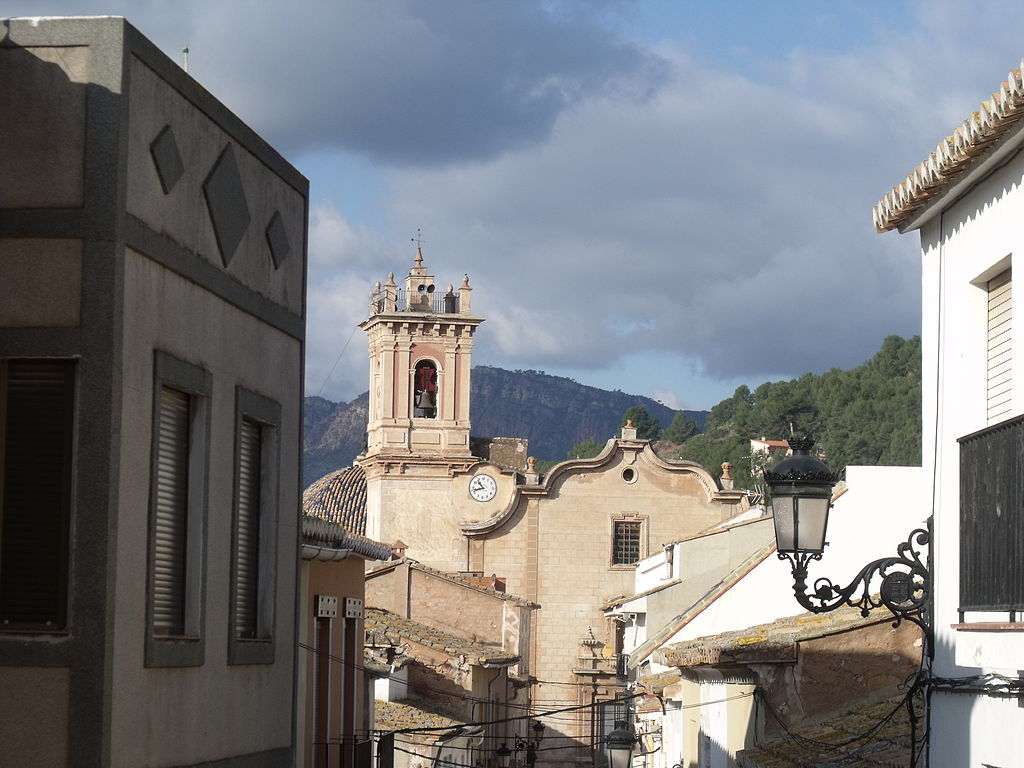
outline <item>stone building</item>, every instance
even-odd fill
[[[305,309],[307,181],[255,133],[120,17],[7,19],[0,28],[0,453],[0,738],[4,765],[91,766],[288,766],[294,758],[295,604]]]
[[[367,450],[356,460],[363,473],[346,470],[317,485],[320,500],[358,498],[357,485],[365,481],[365,534],[380,541],[400,542],[407,556],[429,567],[474,578],[494,576],[504,581],[508,593],[541,607],[532,612],[525,663],[533,712],[581,707],[546,721],[545,747],[540,758],[545,763],[592,763],[603,736],[625,712],[622,703],[602,705],[623,692],[618,623],[605,618],[602,607],[611,596],[632,593],[634,564],[663,543],[690,536],[728,520],[748,507],[745,492],[723,489],[714,477],[693,462],[665,462],[628,426],[595,457],[564,462],[542,476],[522,453],[518,467],[475,456],[471,450],[470,388],[473,336],[484,319],[471,314],[469,277],[440,294],[418,248],[413,266],[401,287],[392,276],[371,295],[370,316],[361,324],[369,338],[370,386]]]

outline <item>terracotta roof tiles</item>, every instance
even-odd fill
[[[923,209],[952,183],[974,166],[978,160],[987,154],[998,140],[1020,125],[1024,114],[1024,61],[1022,67],[1011,71],[999,89],[945,139],[899,184],[888,193],[873,207],[873,219],[876,230],[882,232],[905,226]]]
[[[334,471],[311,485],[303,492],[302,503],[304,516],[322,519],[338,524],[351,534],[366,536],[366,479],[364,470],[357,464]]]

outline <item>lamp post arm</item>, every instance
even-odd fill
[[[865,565],[849,585],[840,588],[827,578],[817,578],[809,591],[807,584],[807,566],[810,560],[821,559],[821,553],[778,553],[778,558],[790,561],[794,580],[794,594],[801,606],[813,613],[825,613],[846,605],[860,609],[862,616],[867,616],[872,609],[884,606],[896,617],[895,627],[905,619],[918,625],[925,634],[928,645],[931,646],[931,632],[921,614],[927,609],[931,585],[927,561],[927,549],[930,542],[930,529],[914,529],[906,541],[898,545],[896,555],[879,559]],[[876,593],[871,587],[878,584]]]

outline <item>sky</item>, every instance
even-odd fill
[[[0,0],[0,16],[122,14],[177,63],[187,45],[189,72],[310,179],[307,394],[348,401],[367,389],[367,340],[355,326],[365,318],[373,282],[408,273],[420,231],[424,256],[441,289],[470,275],[474,313],[486,319],[475,336],[474,363],[544,371],[595,386],[653,397],[674,408],[704,409],[731,395],[735,387],[858,365],[875,353],[886,335],[920,332],[920,270],[917,234],[874,234],[870,209],[994,91],[1024,56],[1024,2],[1005,0],[970,3],[951,0],[720,0],[174,0]]]

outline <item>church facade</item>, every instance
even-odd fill
[[[391,276],[372,293],[369,318],[361,324],[369,339],[370,385],[367,449],[356,460],[366,479],[365,535],[392,544],[408,558],[438,570],[475,578],[497,576],[509,593],[540,607],[532,612],[528,651],[521,667],[529,692],[530,710],[545,726],[540,763],[592,763],[603,737],[626,712],[621,696],[625,682],[619,623],[606,618],[602,609],[611,597],[632,593],[635,563],[667,543],[714,527],[749,508],[745,492],[723,489],[716,478],[694,462],[665,462],[629,424],[594,458],[565,461],[541,475],[523,450],[517,467],[472,455],[470,448],[470,388],[473,336],[484,319],[471,314],[469,278],[440,296],[419,251],[403,287]],[[508,726],[510,743],[527,735],[528,721]]]

